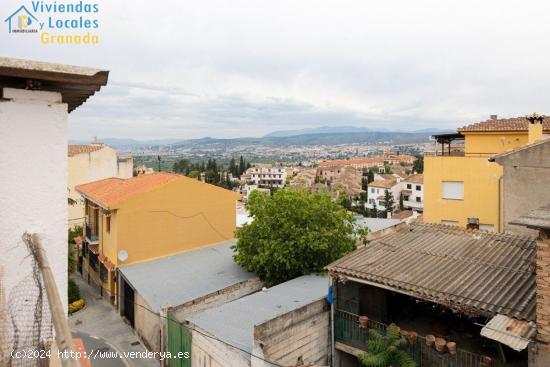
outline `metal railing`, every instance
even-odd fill
[[[451,354],[447,352],[439,352],[432,347],[427,346],[425,337],[419,336],[414,344],[408,343],[405,348],[416,362],[418,367],[479,367],[484,360],[484,356],[461,349],[456,347],[456,354]],[[384,334],[388,325],[369,319],[366,329],[359,326],[359,316],[342,310],[335,310],[334,323],[335,341],[366,351],[366,343],[369,334],[369,330],[376,330]],[[497,366],[496,363],[491,366]]]

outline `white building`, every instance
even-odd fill
[[[285,185],[287,174],[286,168],[282,167],[274,167],[270,165],[257,165],[248,169],[245,174],[252,183],[261,187],[266,187],[283,188]]]
[[[94,143],[85,145],[68,145],[68,193],[70,198],[74,200],[73,204],[69,206],[69,226],[82,225],[84,221],[84,202],[82,197],[74,190],[75,186],[88,183],[102,179],[115,177],[124,179],[133,177],[133,160],[131,156],[119,156],[116,150],[106,145],[99,143]]]
[[[20,308],[16,303],[24,281],[32,279],[33,267],[32,257],[22,240],[23,233],[38,234],[44,249],[66,312],[67,308],[67,258],[68,254],[67,239],[67,155],[68,115],[108,82],[108,72],[94,69],[7,58],[0,58],[0,125],[2,129],[0,149],[0,246],[0,295],[0,316],[11,315],[2,327],[7,326],[8,333],[23,325],[15,325],[12,316],[32,323],[34,313],[28,305],[36,305],[38,300],[31,292],[27,293]],[[25,345],[29,340],[18,340],[27,349],[40,346]],[[40,341],[47,343],[51,342],[51,337]],[[0,346],[7,347],[1,340]]]
[[[246,184],[244,185],[243,185],[241,190],[243,201],[246,202],[253,191],[259,191],[265,193],[269,195],[271,192],[269,188],[262,188],[255,184]]]
[[[385,192],[388,191],[393,195],[394,203],[394,209],[398,208],[401,189],[401,177],[392,177],[394,178],[380,179],[376,179],[368,184],[368,200],[365,206],[369,209],[373,209],[375,205],[379,211],[385,211],[386,208],[384,204],[385,198]]]
[[[401,183],[402,185],[401,193],[403,196],[403,203],[405,209],[410,209],[421,212],[423,211],[424,193],[423,174],[414,174],[404,179]]]

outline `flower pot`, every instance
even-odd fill
[[[368,326],[368,320],[369,320],[367,316],[360,316],[359,319],[359,323],[361,328],[367,328]]]
[[[453,355],[456,354],[456,343],[454,342],[448,342],[446,346],[449,353]]]
[[[435,337],[435,347],[438,352],[445,352],[447,343],[445,339],[437,337],[436,339]]]
[[[427,335],[426,338],[426,345],[429,347],[433,347],[435,342],[435,336],[433,335]]]
[[[417,341],[418,335],[415,331],[410,331],[408,334],[407,340],[409,344],[414,345],[415,345]]]

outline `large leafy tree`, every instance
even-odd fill
[[[383,198],[384,207],[386,208],[385,212],[386,216],[388,212],[393,213],[393,212],[395,208],[395,200],[392,192],[386,189],[384,193],[384,200]]]
[[[405,339],[400,335],[400,328],[394,324],[390,324],[387,329],[385,335],[374,329],[369,329],[369,337],[366,343],[366,353],[359,355],[358,358],[362,364],[368,367],[416,367],[417,365],[414,359],[403,348],[406,343]]]
[[[256,191],[252,192],[247,203],[247,208],[255,220],[236,230],[237,244],[233,247],[236,252],[235,260],[247,270],[256,273],[266,284],[271,286],[302,275],[322,271],[325,266],[356,248],[357,235],[353,225],[354,216],[326,194],[310,193],[304,190],[277,190],[272,196]]]

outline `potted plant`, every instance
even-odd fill
[[[366,353],[362,354],[358,356],[359,361],[365,366],[370,367],[417,367],[416,363],[409,353],[403,349],[407,342],[401,335],[399,326],[392,324],[388,326],[385,334],[373,329],[369,330],[369,336],[366,343]]]
[[[361,328],[367,328],[368,326],[368,322],[369,318],[366,316],[359,316],[359,323]]]

